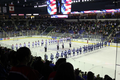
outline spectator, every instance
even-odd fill
[[[10,71],[11,73],[11,71],[18,72],[24,75],[30,80],[39,80],[40,79],[40,75],[39,72],[38,72],[30,67],[27,66],[27,65],[29,62],[31,58],[31,50],[30,52],[29,48],[25,47],[21,47],[21,48],[17,50],[17,53],[18,65],[13,67],[12,68]]]
[[[93,74],[90,70],[87,75],[87,80],[94,80],[94,72]]]
[[[53,80],[53,79],[55,75],[59,65],[67,61],[66,60],[65,58],[59,58],[56,63],[54,67],[54,71],[50,74],[48,80]]]
[[[58,69],[54,78],[52,79],[55,80],[75,80],[74,69],[72,64],[70,63],[62,63],[58,68]]]

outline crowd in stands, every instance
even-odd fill
[[[88,72],[84,72],[78,68],[74,70],[74,68],[72,64],[68,62],[67,63],[65,58],[59,58],[55,64],[53,63],[51,62],[53,61],[44,60],[40,57],[35,57],[31,56],[31,52],[29,48],[25,47],[22,47],[20,48],[16,51],[14,51],[5,47],[0,46],[0,80],[115,80],[110,77],[110,76],[106,74],[104,77],[104,78],[99,75],[94,75],[94,73],[90,71]]]
[[[42,19],[44,20],[38,19],[29,19],[27,20],[5,20],[4,22],[4,20],[0,22],[1,26],[0,24],[1,27],[0,28],[1,33],[3,31],[8,32],[12,32],[10,33],[17,31],[29,30],[33,30],[37,31],[41,33],[48,28],[48,27],[53,26],[55,27],[53,31],[53,32],[62,33],[67,33],[76,34],[80,35],[78,34],[83,34],[83,33],[87,35],[89,34],[89,35],[93,34],[98,35],[96,34],[101,35],[104,37],[104,36],[108,36],[112,33],[112,39],[114,39],[113,37],[119,37],[120,31],[119,25],[119,21],[76,21],[78,22],[72,21],[67,21],[63,19]]]

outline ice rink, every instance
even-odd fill
[[[77,52],[74,57],[72,53],[72,56],[67,58],[67,62],[69,62],[73,64],[75,69],[78,68],[83,71],[91,71],[95,73],[95,75],[98,74],[100,74],[101,77],[104,77],[105,74],[107,74],[113,78],[114,78],[115,71],[116,51],[116,47],[114,46],[106,46],[108,47],[104,47],[100,49],[92,51],[93,52],[82,53],[81,55],[77,55]],[[41,56],[43,60],[44,58],[44,54],[47,54],[50,61],[50,57],[51,53],[54,54],[54,58],[57,51],[61,54],[61,52],[66,50],[76,48],[75,49],[80,48],[80,46],[83,47],[84,45],[88,45],[87,43],[78,41],[72,41],[72,46],[70,49],[69,45],[69,42],[64,42],[64,49],[62,49],[62,43],[59,43],[59,45],[60,49],[58,51],[57,49],[57,44],[55,43],[53,43],[49,45],[49,42],[47,45],[47,52],[45,52],[44,48],[45,46],[43,45],[42,47],[41,45],[36,47],[34,45],[34,49],[31,45],[30,49],[32,53],[33,56]],[[39,40],[41,44],[42,39],[43,41],[44,39],[44,43],[46,39],[48,41],[49,38],[45,38],[35,37],[33,38],[18,38],[18,40],[11,40],[1,41],[0,43],[6,44],[10,46],[12,46],[12,44],[16,45],[17,44],[19,45],[21,43],[23,47],[24,41],[28,47],[28,42],[30,42],[32,46],[32,42],[38,41]],[[120,70],[117,70],[117,76],[120,76]],[[118,48],[118,52],[120,52],[120,48]],[[56,59],[54,59],[54,62],[56,62]]]

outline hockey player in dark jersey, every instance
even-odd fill
[[[80,45],[79,52],[80,50],[80,55],[82,53],[82,49]]]
[[[64,56],[66,59],[67,57],[67,51],[65,49]]]
[[[75,56],[75,48],[71,51],[73,52],[73,56]]]
[[[62,59],[63,58],[63,54],[64,54],[62,50],[61,55]]]
[[[53,63],[54,55],[52,53],[51,54],[50,58]]]
[[[79,55],[79,49],[77,47],[76,53],[77,51],[77,55]]]
[[[84,44],[83,51],[85,54],[85,46]]]
[[[68,53],[68,55],[71,56],[71,50],[69,48]]]
[[[107,45],[107,41],[105,41],[105,48]]]

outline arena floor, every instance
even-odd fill
[[[109,46],[102,48],[94,51],[85,53],[80,55],[70,56],[72,57],[67,58],[67,61],[73,64],[75,69],[78,68],[83,71],[91,71],[95,73],[95,75],[98,74],[100,74],[101,77],[104,77],[105,74],[107,74],[113,78],[114,78],[115,71],[116,51],[116,47],[112,46]],[[41,56],[43,60],[44,58],[44,54],[47,54],[50,61],[50,57],[51,53],[55,55],[57,51],[57,44],[54,43],[54,44],[49,45],[48,43],[47,48],[47,52],[45,52],[44,47],[45,46],[39,46],[32,48],[32,45],[30,49],[31,51],[33,56]],[[48,41],[48,38],[20,38],[18,40],[12,41],[14,40],[1,41],[0,43],[3,43],[8,45],[12,45],[12,44],[16,45],[16,43],[19,44],[21,43],[23,45],[25,41],[27,46],[28,42],[30,42],[31,43],[39,40],[41,42],[43,40],[45,41],[47,39]],[[66,48],[62,49],[62,43],[58,44],[60,45],[60,50],[59,48],[58,52],[61,53],[61,51],[65,51],[66,50],[75,48],[76,49],[80,47],[80,46],[83,47],[84,45],[88,45],[86,43],[82,43],[78,41],[72,41],[72,46],[73,47],[69,48],[69,42],[65,42],[64,45],[64,47]],[[117,77],[120,76],[120,70],[117,69]],[[118,52],[120,52],[120,48],[118,48]],[[54,59],[54,62],[56,62],[56,59]]]

